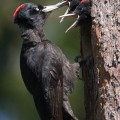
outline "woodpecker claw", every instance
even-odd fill
[[[50,12],[63,6],[68,2],[64,1],[61,1],[63,2],[60,2],[54,5],[44,6],[44,10],[43,8],[42,12]]]
[[[78,16],[76,21],[64,32],[66,33],[70,30],[76,27],[77,26],[77,22],[78,22],[80,16]]]

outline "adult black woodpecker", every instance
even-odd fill
[[[63,21],[64,17],[77,17],[76,21],[65,31],[67,32],[71,29],[75,27],[80,26],[81,22],[83,23],[84,21],[84,19],[89,18],[91,18],[90,13],[91,15],[91,1],[89,0],[77,0],[79,1],[75,0],[72,0],[72,1],[68,8],[69,9],[68,12],[67,12],[63,15],[59,17],[62,18]]]
[[[25,3],[18,7],[15,12],[13,16],[14,16],[14,21],[19,27],[22,33],[23,42],[20,57],[20,67],[23,80],[28,90],[32,95],[38,112],[41,119],[42,120],[77,120],[71,108],[71,106],[69,102],[68,96],[72,91],[74,86],[74,82],[76,78],[76,73],[79,69],[79,63],[77,63],[71,64],[64,54],[63,53],[60,48],[46,38],[43,28],[45,22],[50,12],[51,11],[59,7],[61,7],[61,4],[57,4],[52,6],[47,6],[43,7],[42,5],[31,3]]]

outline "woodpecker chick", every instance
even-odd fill
[[[67,32],[71,29],[80,25],[80,22],[88,17],[90,17],[91,8],[91,4],[90,0],[81,0],[78,6],[76,6],[76,7],[72,13],[69,13],[58,17],[62,18],[65,17],[63,18],[68,17],[75,17],[76,18],[77,17],[76,21],[65,31]]]
[[[20,67],[23,80],[28,90],[32,95],[38,112],[41,119],[42,120],[77,120],[77,119],[73,113],[71,106],[69,102],[68,95],[72,92],[74,84],[74,82],[76,78],[76,73],[79,69],[79,63],[77,63],[71,64],[64,54],[63,53],[60,48],[46,38],[43,28],[45,22],[49,14],[48,13],[57,8],[55,7],[57,6],[47,6],[43,7],[42,5],[31,3],[25,3],[18,7],[14,13],[14,21],[19,27],[22,33],[23,42],[20,57]]]
[[[80,0],[63,0],[67,2],[68,8],[64,14],[65,15],[66,15],[73,12],[75,9],[79,4]],[[63,22],[64,18],[63,16],[60,21],[60,23]]]

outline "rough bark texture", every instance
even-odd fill
[[[88,57],[87,61],[83,64],[83,79],[85,83],[85,102],[86,116],[86,120],[120,120],[120,0],[93,0],[92,12],[91,14],[96,18],[91,22],[93,23],[87,22],[85,25],[81,26],[81,42],[82,56],[83,58]]]

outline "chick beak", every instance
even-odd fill
[[[76,20],[65,32],[66,33],[70,30],[76,27],[77,27],[77,26],[79,19],[80,16],[78,16]]]
[[[78,15],[73,12],[74,13],[69,14],[65,14],[61,16],[58,17],[60,18],[73,17],[77,17],[76,21],[64,32],[66,33],[70,30],[76,27],[78,22],[79,16],[80,15]]]
[[[59,18],[72,17],[76,17],[78,16],[74,13],[69,13],[71,14],[66,14],[59,16]]]
[[[65,11],[64,15],[67,15],[69,11],[69,7],[71,3],[72,2],[68,2],[68,9]],[[65,16],[61,17],[60,23],[62,23],[65,17],[63,17]]]
[[[44,10],[43,8],[42,12],[50,12],[57,9],[66,5],[68,3],[65,1],[61,1],[63,2],[60,2],[54,5],[44,6]]]
[[[69,10],[69,8],[65,11],[64,15],[58,17],[60,17],[61,18],[60,23],[62,23],[65,17],[63,16],[67,15],[67,14]]]

